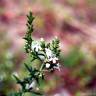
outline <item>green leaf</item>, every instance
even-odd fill
[[[28,53],[31,51],[31,45],[33,40],[32,39],[31,35],[33,31],[33,25],[32,25],[34,18],[32,12],[29,12],[28,16],[27,14],[27,20],[28,18],[27,22],[26,26],[27,24],[27,31],[24,38],[22,38],[26,40],[25,48],[27,54]]]
[[[32,72],[32,68],[25,63],[24,62],[25,66],[29,72]]]

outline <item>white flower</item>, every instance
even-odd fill
[[[32,89],[36,88],[36,80],[34,80],[30,83],[32,84],[28,84],[27,82],[26,86],[26,89]]]
[[[42,60],[46,59],[44,58],[46,57],[42,55],[38,55],[38,57]]]
[[[46,63],[46,68],[50,68],[50,64],[48,63]]]
[[[45,48],[45,51],[48,58],[52,57],[53,54],[51,50],[47,48]]]
[[[45,49],[45,50],[48,60],[54,62],[52,63],[56,63],[58,59],[59,58],[55,57],[55,53],[54,55],[53,53],[50,49],[46,48]]]
[[[29,84],[27,83],[25,88],[28,89],[29,89]]]
[[[42,77],[42,74],[39,74],[39,77]]]
[[[39,88],[37,86],[36,90],[39,91]]]
[[[56,63],[58,59],[57,57],[53,57],[49,58],[49,61],[53,61],[51,62]]]
[[[36,80],[33,80],[31,84],[29,86],[29,90],[31,88],[35,88],[36,86]]]
[[[54,68],[59,70],[60,72],[60,64],[58,62],[55,67],[54,65]]]
[[[55,39],[58,39],[57,35],[56,37],[55,35]]]
[[[33,41],[31,46],[32,50],[35,50],[37,52],[42,49],[39,42],[37,41],[38,42],[34,41]]]
[[[45,58],[44,52],[43,51],[39,51],[38,53],[38,57],[42,60],[46,59]]]
[[[19,76],[17,72],[13,72],[13,76],[14,74],[16,77],[20,77]]]
[[[40,38],[40,41],[43,42],[44,40],[44,38]]]

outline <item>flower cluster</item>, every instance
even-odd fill
[[[33,68],[27,64],[25,64],[25,66],[29,73],[29,75],[22,80],[19,79],[18,76],[14,75],[15,79],[16,79],[17,83],[21,85],[21,89],[20,90],[17,94],[11,96],[21,96],[26,92],[31,92],[36,94],[40,94],[39,95],[43,93],[39,90],[39,87],[38,87],[40,83],[39,80],[42,80],[40,79],[44,80],[45,72],[45,71],[52,72],[57,69],[60,71],[59,57],[60,53],[59,45],[59,41],[56,37],[51,43],[44,42],[46,41],[42,38],[41,37],[40,41],[33,40],[31,35],[32,35],[33,30],[33,26],[32,23],[34,19],[33,14],[32,16],[32,12],[31,11],[27,17],[28,18],[27,22],[26,26],[27,24],[27,31],[24,38],[26,41],[25,46],[26,54],[27,52],[30,57],[31,57],[31,61],[29,62],[32,62],[37,59],[41,61],[41,67],[39,69]]]
[[[44,64],[44,68],[46,68],[48,70],[52,70],[56,69],[60,70],[59,57],[58,59],[59,55],[60,54],[57,55],[54,51],[54,50],[51,50],[51,47],[54,46],[50,43],[46,44],[43,38],[42,37],[40,41],[33,41],[31,46],[32,52],[36,52],[36,53],[39,58]],[[60,49],[59,51],[58,47],[55,48],[56,51],[60,53]],[[59,39],[55,38],[54,42],[58,41],[58,40]],[[57,46],[59,43],[57,42]]]

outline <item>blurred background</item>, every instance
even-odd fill
[[[28,61],[28,59],[26,60],[26,56],[24,49],[24,42],[23,38],[26,31],[26,16],[30,10],[32,11],[35,17],[34,24],[34,30],[33,37],[36,39],[43,37],[46,41],[50,41],[51,40],[56,36],[59,38],[60,42],[61,54],[60,58],[61,70],[60,72],[56,72],[52,74],[47,74],[47,83],[45,84],[41,81],[41,86],[44,91],[45,91],[46,95],[47,96],[90,96],[88,95],[94,91],[95,93],[96,91],[96,0],[0,0],[0,96],[5,96],[14,90],[17,90],[18,88],[15,81],[12,77],[13,72],[17,72],[20,76],[22,76],[26,74],[25,70],[24,65],[23,66],[24,61]]]

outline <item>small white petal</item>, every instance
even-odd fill
[[[39,88],[37,86],[36,90],[39,91]]]
[[[15,72],[12,74],[16,76],[19,77],[18,73],[16,72]]]
[[[49,68],[50,66],[50,64],[48,63],[46,63],[46,68]]]
[[[40,74],[39,77],[42,77],[42,74]]]
[[[37,52],[42,49],[39,42],[36,42],[34,41],[31,46],[31,49],[36,51]]]
[[[44,41],[44,38],[40,38],[40,41]]]
[[[57,35],[56,37],[55,35],[55,39],[58,39]]]
[[[45,60],[45,53],[43,51],[39,51],[38,53],[38,57],[42,60]]]
[[[31,88],[35,88],[36,86],[36,81],[35,80],[33,81],[32,82],[29,86],[29,90]]]
[[[59,70],[60,72],[60,64],[58,62],[55,67],[54,65],[54,68]]]
[[[55,57],[56,60],[59,60],[57,59],[59,58]]]
[[[56,63],[56,59],[53,59],[53,63]]]
[[[46,54],[48,58],[52,57],[52,53],[53,54],[51,50],[47,48],[45,48]]]
[[[52,63],[56,63],[58,59],[57,57],[52,57],[49,59],[47,60],[54,62]]]
[[[47,60],[51,61],[54,60],[52,59],[54,58],[51,58]]]
[[[35,48],[36,53],[37,51],[38,53],[39,48],[37,45]]]
[[[42,55],[39,55],[39,57],[42,61],[43,60],[46,58]]]
[[[29,89],[29,84],[26,84],[25,88],[28,89]]]

